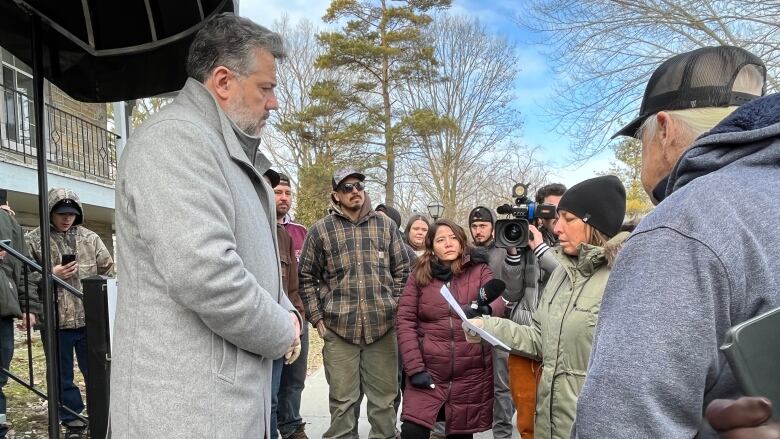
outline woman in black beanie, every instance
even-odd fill
[[[488,317],[469,320],[503,341],[512,348],[512,354],[525,356],[543,363],[542,375],[537,388],[536,417],[533,435],[536,439],[555,438],[569,438],[576,410],[577,399],[584,382],[602,296],[617,252],[628,234],[619,232],[625,213],[626,198],[624,186],[616,176],[602,176],[583,181],[565,192],[558,205],[559,216],[555,228],[561,245],[554,249],[560,265],[551,275],[532,319],[534,325],[524,326],[507,319]],[[475,342],[481,341],[478,335],[467,333],[467,338]]]

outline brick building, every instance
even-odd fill
[[[48,154],[48,182],[50,187],[69,187],[78,193],[84,206],[85,226],[98,233],[113,254],[114,208],[114,184],[116,171],[117,147],[121,140],[118,135],[108,129],[107,105],[83,103],[73,99],[53,85],[44,80],[44,131]],[[9,190],[9,203],[16,212],[18,221],[26,228],[38,227],[35,126],[37,122],[34,118],[32,69],[0,46],[1,68],[0,75],[0,187]]]

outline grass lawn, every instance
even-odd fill
[[[3,388],[7,401],[7,418],[11,428],[7,438],[48,438],[48,422],[47,403],[40,398],[34,393],[10,378],[8,384]],[[46,368],[44,352],[39,332],[33,332],[32,358],[35,386],[42,392],[46,393]],[[15,348],[14,357],[11,364],[11,372],[25,381],[29,381],[28,359],[28,352],[24,332],[17,330],[15,340]],[[76,383],[81,389],[83,398],[85,393],[85,385],[81,373],[75,371]]]
[[[48,432],[47,428],[48,424],[47,403],[30,391],[10,378],[8,383],[3,389],[7,399],[7,418],[11,428],[7,438],[47,438]],[[33,368],[36,387],[46,393],[45,357],[39,332],[33,332],[32,350]],[[23,331],[16,332],[14,357],[11,364],[11,372],[25,380],[29,380],[28,362],[27,358],[28,354]],[[323,342],[316,330],[310,327],[309,342],[308,375],[310,375],[322,366],[322,350]],[[83,395],[85,394],[85,384],[80,372],[76,371],[74,375]]]

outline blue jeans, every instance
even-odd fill
[[[0,363],[3,369],[9,369],[14,350],[14,317],[3,317],[0,321]],[[0,373],[0,419],[0,438],[5,438],[8,430],[6,418],[6,411],[7,405],[6,398],[2,390],[8,381],[8,376],[4,373]]]
[[[283,367],[284,367],[284,358],[275,360],[273,363],[272,376],[272,401],[270,427],[271,439],[278,439],[277,417],[278,397]]]
[[[276,412],[278,420],[278,428],[279,432],[283,438],[290,437],[303,423],[300,412],[301,402],[301,398],[307,373],[307,361],[309,349],[308,325],[304,325],[301,336],[301,352],[299,357],[293,364],[285,365],[282,370],[280,384],[278,388],[278,403]]]
[[[87,346],[86,327],[76,329],[60,329],[58,332],[59,354],[60,384],[61,399],[64,406],[79,414],[83,412],[84,406],[80,390],[74,382],[74,375],[73,371],[74,359],[74,350],[79,369],[85,379],[88,373],[87,362]],[[78,419],[72,414],[60,408],[59,413],[61,423],[65,423]],[[45,334],[42,330],[41,336],[45,341]]]

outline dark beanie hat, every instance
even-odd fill
[[[396,227],[400,227],[401,221],[401,216],[400,212],[391,206],[383,204],[379,204],[375,209],[375,211],[381,212],[385,213],[388,217],[394,221],[396,225]]]
[[[468,219],[468,223],[470,227],[473,222],[481,221],[486,222],[495,223],[495,217],[493,211],[483,206],[479,206],[471,210]]]
[[[564,210],[573,214],[604,234],[611,238],[619,232],[625,215],[626,203],[626,196],[625,189],[620,179],[613,175],[597,177],[583,181],[573,186],[564,193],[557,206],[558,210]]]
[[[270,168],[264,173],[264,176],[268,178],[271,188],[274,188],[279,184],[280,180],[280,174],[274,170]]]

